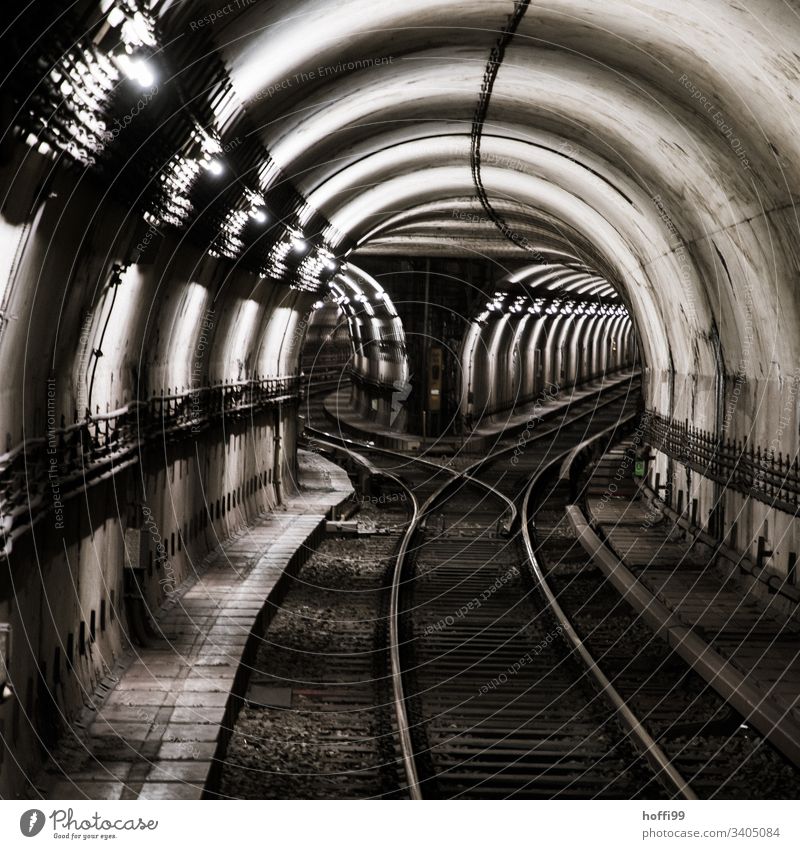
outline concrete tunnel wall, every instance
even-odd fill
[[[140,234],[122,209],[88,224],[78,210],[92,209],[98,203],[89,185],[73,184],[64,173],[51,184],[48,198],[37,197],[34,165],[49,166],[28,158],[26,181],[15,180],[17,195],[4,204],[1,251],[5,269],[0,361],[3,373],[0,427],[7,452],[29,439],[54,438],[89,406],[100,415],[155,396],[188,394],[202,386],[297,375],[303,316],[310,308],[311,296],[214,263],[189,244],[153,236],[146,261],[132,262]],[[126,612],[124,572],[143,547],[143,603],[153,611],[173,594],[219,541],[244,528],[261,512],[275,507],[294,484],[297,404],[292,402],[242,418],[228,417],[223,431],[216,427],[174,441],[167,436],[142,446],[132,465],[88,489],[6,544],[0,620],[11,624],[15,638],[11,671],[18,695],[0,708],[0,725],[18,741],[13,759],[7,751],[0,769],[0,795],[9,797],[67,721],[73,720],[100,677],[108,672],[137,628]],[[66,495],[65,469],[56,469],[51,484]],[[108,286],[116,263],[126,265],[116,288]],[[95,370],[92,349],[103,349]],[[29,492],[34,500],[49,493]],[[166,549],[159,563],[159,543]]]
[[[637,364],[633,326],[625,309],[614,295],[604,300],[601,293],[611,294],[611,287],[603,280],[562,265],[532,265],[509,276],[497,284],[499,290],[480,315],[473,319],[466,332],[461,351],[461,414],[476,424],[481,418],[511,412],[514,408],[567,393],[573,388]],[[575,302],[575,293],[595,295],[596,300]],[[529,282],[538,283],[536,287],[528,287]]]
[[[407,382],[409,371],[404,328],[389,294],[373,277],[352,262],[342,268],[325,300],[316,302],[302,359],[310,365],[311,391],[320,375],[330,372],[338,383],[336,388],[348,391],[347,407],[366,420],[388,426],[392,420],[392,395]],[[349,341],[346,352],[343,342],[345,336]],[[395,419],[395,427],[403,424]]]

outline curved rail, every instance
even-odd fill
[[[402,755],[406,770],[411,798],[419,800],[423,798],[419,785],[416,761],[405,704],[406,700],[402,679],[402,664],[400,654],[400,641],[399,626],[400,620],[399,597],[407,562],[408,551],[414,535],[427,515],[457,481],[467,481],[483,488],[506,502],[507,508],[513,513],[508,524],[509,529],[517,517],[517,509],[513,502],[495,488],[464,472],[453,472],[454,477],[444,483],[428,497],[409,523],[400,546],[393,576],[390,609],[390,647],[396,711],[401,739]]]
[[[331,434],[314,427],[306,426],[305,431],[313,435],[316,442],[334,444],[334,440],[346,446],[367,450],[407,462],[424,465],[436,470],[450,475],[451,479],[443,484],[425,503],[425,507],[421,510],[420,520],[430,511],[445,489],[453,485],[456,480],[463,480],[487,490],[499,499],[505,502],[510,516],[506,527],[511,527],[518,517],[518,510],[515,503],[496,488],[473,476],[473,470],[477,470],[491,460],[495,460],[504,454],[510,452],[515,446],[506,447],[477,461],[460,472],[421,457],[410,457],[402,452],[344,437]],[[537,434],[537,439],[547,434]]]
[[[530,534],[529,503],[534,489],[544,474],[556,464],[573,455],[574,449],[568,449],[557,455],[534,475],[526,489],[521,509],[523,542],[533,575],[554,616],[566,635],[573,649],[614,709],[619,719],[628,730],[635,743],[668,790],[684,799],[692,800],[697,798],[689,785],[675,768],[667,755],[651,736],[628,706],[625,700],[599,667],[573,626],[553,592],[536,557]],[[606,435],[606,430],[577,447],[583,448],[591,442]]]
[[[413,537],[429,513],[451,487],[458,481],[467,481],[488,491],[506,503],[506,509],[511,514],[506,528],[513,526],[518,514],[517,508],[514,502],[494,487],[472,476],[467,470],[459,472],[421,458],[410,458],[405,454],[381,447],[372,446],[342,437],[332,437],[337,441],[331,443],[331,435],[307,426],[306,430],[312,433],[316,442],[338,448],[336,442],[347,443],[347,447],[340,448],[364,462],[364,458],[353,449],[357,447],[411,462],[428,466],[448,473],[451,477],[437,488],[420,507],[409,488],[392,475],[388,475],[411,494],[414,509],[400,544],[392,577],[389,607],[389,650],[395,713],[402,761],[410,797],[414,800],[423,800],[406,702],[401,654],[400,621],[400,595],[410,547]],[[478,467],[485,462],[484,458],[468,468]],[[316,434],[326,437],[321,440]]]
[[[483,488],[506,503],[510,518],[506,526],[509,530],[520,515],[516,504],[498,489],[474,476],[480,469],[517,449],[517,444],[506,446],[478,460],[460,472],[419,457],[411,458],[400,452],[334,434],[306,425],[305,430],[316,442],[336,447],[340,444],[347,452],[364,461],[355,449],[366,450],[416,464],[420,464],[448,473],[451,477],[437,488],[420,507],[412,493],[414,509],[400,544],[392,578],[389,611],[389,650],[395,713],[402,761],[410,797],[415,800],[423,799],[406,703],[401,655],[400,622],[400,595],[410,547],[414,535],[433,508],[457,481],[464,481]],[[575,415],[571,422],[578,421],[619,399],[615,398],[602,403],[597,403]],[[560,425],[533,432],[532,440],[537,441],[559,429]],[[524,519],[532,484],[527,490],[523,506],[523,529],[527,535],[527,524]],[[569,453],[569,449],[556,456],[555,463]],[[386,475],[397,481],[405,490],[409,489],[392,475]],[[530,541],[526,534],[526,542],[531,557]],[[620,387],[609,387],[609,392]],[[695,797],[683,794],[685,799]]]
[[[402,665],[400,655],[400,635],[399,631],[400,613],[399,607],[402,576],[411,539],[415,531],[420,511],[416,508],[401,542],[392,578],[389,611],[389,645],[395,713],[400,744],[400,752],[404,767],[409,795],[414,801],[422,799],[415,752],[411,734],[402,675]]]
[[[422,799],[413,744],[405,701],[400,655],[399,612],[400,592],[402,584],[402,573],[410,541],[417,526],[420,510],[418,499],[411,489],[398,476],[374,468],[365,457],[351,447],[339,445],[335,442],[314,436],[315,443],[344,452],[372,473],[377,473],[391,480],[409,495],[412,507],[410,518],[399,548],[392,577],[389,607],[389,647],[394,707],[400,745],[400,752],[410,797],[416,800]],[[373,450],[383,450],[360,444],[353,440],[337,438],[342,442]],[[442,468],[428,461],[415,459],[411,461],[423,463]],[[322,433],[316,429],[307,427],[307,431]]]

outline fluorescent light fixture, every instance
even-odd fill
[[[222,146],[217,140],[204,132],[201,143],[204,154],[211,155],[222,153]]]
[[[131,22],[134,31],[142,43],[153,46],[155,43],[155,39],[154,39],[147,22],[143,15],[137,11],[134,15]]]
[[[144,88],[153,86],[155,82],[155,76],[153,70],[144,60],[137,58],[132,58],[125,54],[121,54],[116,57],[119,65],[128,78],[135,81]]]

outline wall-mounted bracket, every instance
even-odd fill
[[[12,632],[10,624],[4,623],[0,623],[0,706],[14,696],[13,686],[11,684],[9,671],[11,663],[11,642]]]

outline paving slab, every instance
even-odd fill
[[[265,610],[276,608],[280,583],[288,566],[306,549],[309,553],[331,507],[339,507],[354,492],[344,470],[315,453],[301,451],[299,455],[299,491],[278,510],[259,519],[244,534],[221,545],[203,573],[157,619],[161,637],[148,648],[137,648],[122,671],[105,680],[95,696],[95,704],[85,712],[34,783],[34,791],[47,799],[201,799],[225,732],[224,719],[238,695],[232,692],[252,633],[256,633]]]

